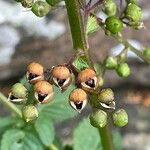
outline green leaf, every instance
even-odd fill
[[[74,144],[74,150],[99,150],[97,149],[102,150],[102,147],[100,145],[100,140],[99,133],[98,133],[96,128],[92,127],[89,121],[89,119],[84,119],[78,126],[75,130],[74,133],[74,138],[73,136]]]
[[[92,16],[90,16],[88,17],[87,28],[87,32],[86,30],[87,34],[88,34],[92,33],[98,30],[100,27],[97,21],[96,17]]]
[[[54,127],[52,122],[48,116],[44,116],[40,114],[40,115],[36,122],[35,123],[35,128],[39,136],[39,138],[40,138],[44,145],[48,146],[53,142],[55,134],[54,131]]]
[[[27,79],[26,76],[23,76],[20,80],[19,82],[23,84],[28,90],[31,88],[31,85],[28,81],[27,83]]]
[[[1,141],[1,145],[0,149],[3,150],[14,150],[18,149],[16,150],[21,150],[22,146],[22,145],[19,144],[20,140],[21,140],[25,137],[25,133],[22,131],[18,129],[12,129],[8,130],[4,133]]]
[[[13,128],[9,130],[8,130],[4,133],[1,141],[1,145],[0,149],[3,150],[43,150],[44,148],[43,144],[41,142],[38,137],[38,136],[33,127],[34,126],[30,126],[30,130],[26,130],[26,128],[24,131],[20,129],[17,129]]]
[[[27,130],[25,130],[25,136],[22,142],[23,144],[23,148],[20,150],[44,150],[45,147],[44,146],[41,142],[39,138],[38,139],[38,135],[35,131],[33,126],[29,126],[31,127]]]
[[[55,93],[53,102],[49,103],[50,104],[40,106],[39,109],[39,114],[40,114],[46,117],[46,116],[53,121],[61,121],[74,117],[77,113],[76,111],[71,108],[68,102],[68,98],[70,93],[72,89],[76,87],[72,86],[69,86],[69,87],[65,92],[61,93],[61,92],[56,86],[54,89],[54,93]]]
[[[5,131],[6,130],[11,127],[11,128],[15,126],[19,127],[22,126],[23,126],[23,121],[19,118],[14,117],[10,116],[9,117],[5,117],[5,118],[0,117],[0,139],[1,137],[1,136]]]
[[[79,56],[78,58],[77,56],[73,62],[73,66],[77,69],[75,70],[80,71],[84,69],[89,67],[89,65],[88,64],[85,56]]]

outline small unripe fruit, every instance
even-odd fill
[[[126,9],[125,15],[127,19],[128,18],[130,21],[135,22],[139,22],[142,16],[142,9],[140,7],[133,3],[129,3]]]
[[[44,80],[44,69],[42,65],[38,63],[32,62],[34,63],[29,64],[27,68],[27,74],[26,74],[28,82],[32,83],[33,84],[34,84],[39,81]]]
[[[112,0],[105,1],[105,5],[104,3],[105,9],[104,10],[107,15],[110,16],[114,16],[116,14],[117,8],[117,7],[114,1],[113,0]]]
[[[33,105],[27,105],[29,106],[25,106],[22,110],[22,115],[23,119],[27,122],[31,122],[36,120],[38,117],[38,112],[37,108]]]
[[[57,65],[59,66],[55,66],[52,70],[52,78],[54,83],[62,90],[67,88],[71,83],[72,79],[70,70],[65,66],[63,65]]]
[[[114,94],[112,90],[113,89],[108,88],[106,89],[102,89],[100,93],[98,95],[98,101],[100,102],[101,106],[107,109],[115,109],[115,107]]]
[[[98,94],[98,98],[100,102],[105,102],[103,103],[107,102],[105,103],[110,102],[114,100],[114,91],[113,93],[112,89],[108,88],[106,89],[102,89],[100,93]]]
[[[105,22],[106,28],[106,29],[112,33],[112,34],[116,34],[117,33],[122,29],[123,25],[122,21],[117,17],[115,16],[110,16],[112,17],[108,17]]]
[[[17,83],[13,85],[11,89],[11,93],[9,95],[8,99],[12,102],[16,103],[17,104],[22,104],[26,102],[27,98],[27,89],[24,87],[25,86],[20,83]]]
[[[145,48],[143,52],[143,55],[148,58],[150,59],[150,48]]]
[[[87,69],[81,71],[80,73],[79,71],[78,77],[78,81],[83,89],[90,92],[94,90],[98,87],[98,78],[96,77],[96,73],[93,69],[89,68],[85,68]]]
[[[110,56],[106,58],[105,63],[106,68],[111,69],[115,69],[117,66],[117,58],[115,57]]]
[[[36,83],[34,87],[35,91],[35,97],[38,102],[43,104],[50,103],[48,102],[52,101],[53,97],[54,94],[52,85],[48,82],[46,81],[40,81]]]
[[[119,63],[116,69],[117,74],[122,77],[128,77],[130,74],[130,69],[127,63],[121,63],[120,65]]]
[[[79,112],[81,112],[83,109],[87,104],[88,100],[87,99],[87,95],[85,91],[80,88],[76,88],[78,89],[75,89],[70,93],[69,98],[69,103],[73,108]]]
[[[39,17],[42,17],[46,15],[46,13],[47,15],[50,10],[50,8],[49,4],[44,1],[39,0],[37,1],[33,4],[32,9],[31,9],[34,14]]]
[[[107,113],[105,111],[101,110],[97,110],[93,112],[92,113],[90,116],[90,121],[91,125],[97,128],[102,128],[106,126],[107,122]]]
[[[128,116],[127,112],[123,109],[121,109],[117,110],[113,115],[113,118],[114,124],[120,127],[121,127],[125,126],[128,122]]]
[[[21,3],[23,7],[27,8],[31,8],[33,4],[34,1],[32,0],[21,0]]]

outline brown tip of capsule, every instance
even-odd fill
[[[32,62],[34,63],[29,64],[27,68],[27,71],[30,73],[38,75],[43,75],[44,71],[44,69],[42,65],[38,63]]]
[[[92,69],[90,68],[86,68],[86,69],[81,71],[80,73],[79,71],[78,77],[78,81],[81,83],[86,81],[96,76],[96,72]]]
[[[35,97],[38,102],[44,104],[49,103],[53,98],[54,93],[53,92],[53,88],[51,84],[45,81],[40,81],[36,83],[34,87],[35,89]]]
[[[65,66],[57,66],[53,68],[52,73],[53,77],[60,79],[68,79],[66,78],[70,77],[70,70]]]
[[[48,94],[52,92],[53,92],[53,87],[52,86],[49,82],[45,81],[40,81],[36,83],[34,87],[36,92],[44,94]]]
[[[76,88],[78,89],[74,89],[70,94],[69,97],[70,101],[77,102],[87,100],[87,93],[83,90],[80,88]]]

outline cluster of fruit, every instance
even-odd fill
[[[112,0],[106,0],[104,3],[104,11],[108,16],[108,17],[105,22],[105,24],[106,30],[107,30],[113,34],[115,34],[119,32],[122,28],[123,27],[123,23],[127,25],[137,29],[141,27],[142,27],[141,16],[142,18],[142,10],[138,5],[136,0],[129,0],[127,4],[125,10],[124,8],[120,17],[117,17],[116,12],[117,14],[117,8],[116,3]]]
[[[56,5],[56,4],[60,2],[60,0],[45,0],[47,1],[39,0],[14,0],[17,2],[21,3],[23,7],[27,8],[31,8],[31,10],[36,16],[41,17],[42,17],[48,14],[48,13],[51,9],[52,7]]]
[[[26,122],[34,121],[38,116],[38,111],[36,107],[37,104],[46,104],[52,101],[54,94],[53,88],[53,84],[60,88],[61,92],[65,91],[70,84],[71,84],[74,78],[75,82],[76,88],[72,90],[69,96],[69,105],[80,113],[89,101],[92,107],[93,106],[94,110],[90,117],[91,124],[95,126],[95,122],[99,124],[99,127],[104,127],[107,122],[107,114],[104,109],[115,109],[114,92],[109,88],[105,89],[101,89],[99,79],[95,70],[91,68],[86,68],[78,72],[74,73],[73,69],[67,65],[60,65],[52,67],[49,73],[48,80],[46,77],[43,66],[38,63],[31,63],[27,68],[26,78],[33,88],[28,89],[24,85],[20,83],[16,83],[16,84],[12,86],[12,89],[8,99],[12,102],[16,104],[24,104],[25,106],[22,110],[22,115]],[[114,122],[116,124],[120,126],[124,126],[128,121],[128,117],[125,111],[121,109],[113,114]],[[123,114],[121,118],[121,125],[118,117],[120,113]],[[92,94],[96,96],[96,99],[93,100],[91,96]]]

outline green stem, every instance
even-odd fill
[[[76,50],[80,49],[84,51],[87,51],[88,47],[86,38],[85,33],[85,31],[82,18],[81,12],[78,1],[76,0],[65,0],[67,11],[70,27],[72,36],[73,44],[74,49]]]
[[[125,39],[121,36],[123,35],[119,35],[115,36],[117,35],[112,35],[114,38],[118,40],[118,42],[122,43],[125,47],[129,48],[129,50],[136,54],[136,55],[142,59],[146,62],[150,64],[150,59],[144,56],[142,52],[141,50],[140,52],[140,50],[136,48]]]
[[[103,145],[103,150],[113,150],[114,149],[112,139],[111,130],[110,132],[109,122],[105,127],[97,129],[99,130],[99,132],[101,139],[102,147]]]
[[[21,111],[12,103],[8,101],[8,100],[1,92],[0,95],[0,102],[1,102],[6,106],[10,109],[8,110],[10,110],[17,115],[17,116],[22,117]]]
[[[118,42],[122,44],[127,48],[134,53],[143,60],[149,64],[150,64],[150,58],[145,57],[142,52],[143,51],[141,51],[133,46],[133,45],[128,42],[128,40],[124,39],[122,35],[121,34],[121,33],[117,35],[111,34],[111,36],[115,38]],[[104,31],[105,32],[106,32],[105,25],[104,23],[98,21],[99,23],[99,24]]]
[[[85,31],[85,28],[83,24],[83,20],[81,15],[81,11],[79,5],[78,0],[65,0],[69,22],[72,36],[73,46],[76,51],[77,49],[77,53],[79,50],[83,50],[81,51],[84,52],[84,53],[91,68],[93,65],[89,57],[88,50],[87,35]],[[109,131],[109,127],[101,129],[99,129],[101,134],[101,136],[103,145],[104,149],[105,150],[112,150],[113,148],[112,143],[111,132]],[[105,138],[105,142],[103,142],[104,140]]]

